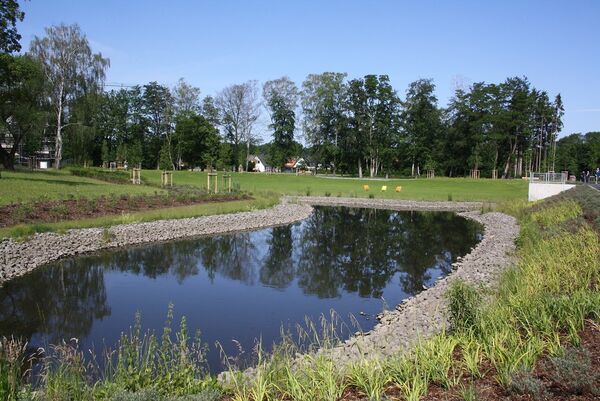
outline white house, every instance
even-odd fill
[[[252,169],[253,171],[258,172],[265,172],[266,168],[258,156],[254,155],[249,155],[247,161],[252,163],[255,165]]]

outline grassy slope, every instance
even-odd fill
[[[526,199],[527,193],[527,184],[525,180],[491,180],[487,179],[475,180],[459,178],[437,178],[432,180],[422,179],[401,179],[379,180],[336,178],[327,178],[323,176],[296,176],[292,174],[280,174],[234,173],[232,183],[240,185],[240,189],[252,192],[267,191],[290,195],[306,195],[308,191],[312,195],[320,196],[328,193],[332,196],[352,196],[365,197],[372,193],[377,198],[382,198],[447,201],[450,194],[454,201],[481,201],[500,202],[510,200]],[[179,185],[190,185],[202,187],[206,187],[206,173],[178,171],[174,173],[174,184]],[[142,171],[143,176],[151,183],[160,184],[160,172],[153,170]],[[369,193],[363,190],[363,184],[367,184],[371,187]],[[395,186],[403,186],[400,193],[395,192]],[[387,192],[381,192],[381,185],[387,185]]]
[[[40,224],[22,224],[10,227],[0,228],[0,238],[11,237],[20,238],[29,236],[37,232],[60,232],[75,228],[106,227],[119,224],[142,222],[169,219],[176,219],[209,215],[233,213],[266,208],[273,206],[279,201],[279,197],[269,194],[254,195],[253,200],[243,200],[227,202],[220,202],[156,209],[117,215],[111,215],[93,218]]]
[[[3,171],[0,181],[0,205],[36,200],[43,197],[52,198],[66,198],[70,196],[76,197],[83,196],[91,198],[112,193],[116,195],[125,194],[135,195],[144,194],[153,194],[158,188],[142,185],[130,185],[114,184],[90,178],[72,176],[67,170],[56,171],[51,170],[47,171],[26,172],[18,171],[14,172],[8,171]]]

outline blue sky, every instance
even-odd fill
[[[227,85],[253,79],[261,82],[287,75],[300,85],[307,74],[328,71],[347,72],[351,78],[371,74],[388,74],[401,96],[410,82],[419,78],[434,78],[440,105],[445,106],[457,84],[468,85],[477,81],[499,82],[510,76],[527,76],[535,87],[548,91],[551,97],[560,92],[566,105],[563,134],[600,130],[600,1],[399,1],[275,0],[271,1],[115,0],[20,0],[26,15],[19,28],[25,50],[33,35],[44,35],[44,27],[60,23],[79,23],[95,50],[110,58],[112,64],[106,76],[109,83],[144,84],[152,80],[172,87],[180,77],[202,89],[203,95],[214,94]]]

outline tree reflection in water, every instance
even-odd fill
[[[15,335],[30,339],[34,336],[44,337],[51,344],[63,339],[93,337],[94,321],[110,318],[112,311],[123,307],[123,296],[119,301],[110,299],[105,274],[123,274],[117,279],[137,288],[142,304],[133,306],[141,310],[145,308],[142,300],[156,298],[156,292],[166,288],[186,296],[185,301],[197,306],[213,301],[204,299],[202,294],[220,286],[244,295],[230,293],[218,302],[233,304],[202,310],[204,314],[214,312],[214,317],[187,316],[191,324],[196,318],[213,325],[222,324],[222,315],[235,320],[240,303],[265,298],[255,307],[272,308],[276,303],[282,319],[293,318],[307,312],[309,305],[302,302],[299,296],[320,301],[311,301],[312,313],[327,313],[333,302],[348,302],[347,309],[353,311],[365,304],[360,300],[385,298],[398,303],[403,297],[417,293],[436,278],[448,273],[456,256],[467,253],[480,237],[480,227],[451,213],[429,212],[398,212],[382,210],[330,207],[316,209],[311,217],[300,223],[257,231],[155,244],[107,252],[58,262],[6,284],[0,291],[0,335]],[[287,294],[283,297],[272,295],[262,297],[259,292],[249,293],[251,287],[256,291],[276,290]],[[146,288],[152,281],[164,286],[154,289]],[[238,333],[225,333],[227,338],[236,338]],[[163,280],[174,281],[177,291]],[[128,327],[113,327],[116,334]],[[226,282],[235,283],[236,287],[226,287]]]

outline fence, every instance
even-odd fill
[[[568,178],[567,174],[563,172],[559,173],[552,172],[540,173],[531,172],[530,174],[529,181],[532,182],[544,184],[565,184]]]

